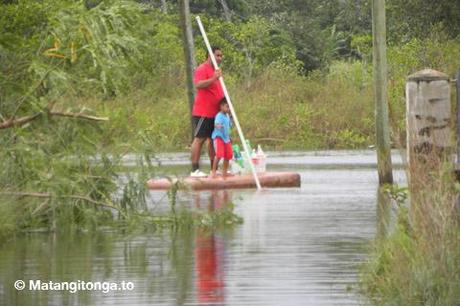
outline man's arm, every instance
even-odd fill
[[[221,76],[222,76],[222,72],[219,68],[217,71],[216,69],[214,75],[210,78],[205,80],[201,80],[196,83],[195,85],[196,89],[200,89],[208,87],[214,82]]]

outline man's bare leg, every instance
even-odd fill
[[[208,155],[210,159],[211,170],[213,166],[214,165],[215,155],[215,151],[213,143],[213,140],[210,138],[208,138]]]
[[[198,169],[199,169],[199,165],[201,150],[202,147],[204,142],[205,142],[206,138],[201,138],[195,137],[192,143],[191,148],[191,156],[192,168],[192,172],[193,172]]]

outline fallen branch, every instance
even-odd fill
[[[30,214],[34,215],[38,212],[50,202],[50,199],[48,198],[44,200],[39,206],[35,208],[33,212]]]
[[[14,117],[8,119],[1,123],[0,124],[0,129],[2,129],[11,128],[11,127],[23,125],[39,117],[42,113],[36,113],[36,114],[19,118],[18,119],[14,119]]]
[[[253,141],[267,141],[280,142],[284,141],[284,139],[278,138],[264,137],[266,138],[254,138]]]
[[[111,204],[94,200],[88,197],[79,195],[70,195],[56,196],[52,194],[48,193],[26,192],[0,192],[0,197],[1,195],[8,196],[28,197],[49,198],[54,198],[52,197],[61,198],[65,198],[82,200],[93,204],[97,206],[100,206],[110,208],[115,210],[120,211],[120,209]]]
[[[25,124],[36,119],[40,116],[44,114],[44,112],[40,112],[33,115],[23,117],[16,119],[14,117],[7,119],[0,124],[0,129],[4,129],[9,128],[16,126],[20,126]],[[89,120],[96,121],[107,121],[110,119],[107,117],[99,117],[88,115],[81,113],[63,112],[53,111],[49,111],[48,114],[52,116],[70,117],[73,118]]]
[[[91,203],[98,206],[101,206],[117,210],[118,211],[120,211],[120,209],[116,207],[111,204],[97,201],[85,196],[74,195],[71,195],[67,196],[61,196],[62,198],[66,198],[83,200],[87,202]]]
[[[107,121],[110,119],[107,117],[99,117],[87,115],[80,113],[64,112],[50,111],[49,114],[54,116],[58,116],[76,118],[89,120],[96,121]]]

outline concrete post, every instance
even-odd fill
[[[451,160],[453,150],[452,135],[450,126],[451,112],[449,77],[445,74],[431,69],[426,69],[409,76],[406,85],[407,127],[407,153],[409,169],[409,181],[412,186],[416,180],[421,182],[426,181],[427,176],[431,171],[439,169],[441,163],[447,160]]]

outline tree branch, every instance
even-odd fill
[[[52,197],[61,198],[65,198],[81,200],[88,202],[97,206],[100,206],[110,208],[115,210],[120,211],[120,209],[108,203],[97,201],[85,196],[77,195],[70,195],[56,196],[49,193],[27,192],[0,192],[0,196],[4,195],[5,196],[31,197],[46,198],[54,198]]]
[[[100,206],[110,208],[115,210],[120,211],[120,209],[111,204],[97,201],[85,196],[75,195],[70,195],[66,196],[60,196],[63,198],[77,199],[85,201],[93,204],[97,206]]]
[[[53,116],[58,116],[76,118],[89,120],[96,121],[107,121],[110,119],[107,117],[99,117],[88,115],[86,115],[82,113],[62,112],[54,111],[50,111],[49,114]]]
[[[29,122],[34,120],[39,117],[42,113],[36,113],[36,114],[19,118],[18,119],[14,119],[14,117],[8,119],[0,123],[0,129],[2,129],[11,128],[11,127],[23,125]]]
[[[9,128],[16,126],[20,126],[34,120],[43,114],[43,112],[40,112],[33,115],[21,117],[16,119],[13,117],[7,119],[0,124],[0,129],[4,129]],[[51,110],[47,113],[52,116],[57,116],[66,117],[96,121],[107,121],[110,119],[107,117],[99,117],[88,115],[81,113],[64,112],[54,111]]]

